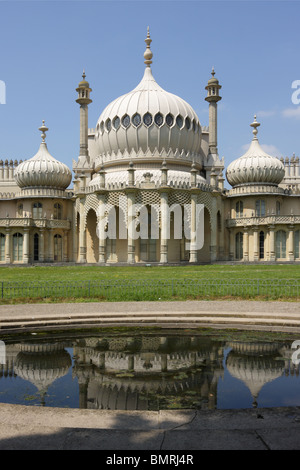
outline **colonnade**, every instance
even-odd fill
[[[267,226],[259,225],[248,227],[233,228],[229,229],[229,260],[235,260],[239,259],[246,262],[250,261],[257,262],[261,260],[270,261],[275,261],[278,259],[289,261],[293,261],[299,258],[299,249],[295,245],[295,233],[299,235],[300,226],[290,225],[284,227],[271,224]],[[237,245],[240,241],[236,238],[238,234],[242,234],[242,250],[237,250]],[[237,252],[242,252],[242,256],[237,256]],[[296,243],[299,243],[298,237]]]
[[[160,204],[159,211],[159,233],[157,238],[159,246],[159,254],[155,260],[161,264],[166,264],[170,262],[169,242],[170,232],[170,217],[168,197],[169,188],[161,188],[159,191]],[[127,205],[126,209],[127,227],[127,259],[124,261],[130,264],[134,264],[139,256],[136,240],[136,214],[132,209],[136,202],[136,188],[126,188]],[[108,237],[105,231],[105,224],[103,220],[107,215],[105,212],[105,192],[99,191],[97,197],[98,206],[96,215],[97,219],[97,224],[100,230],[97,230],[97,242],[99,245],[97,248],[98,258],[94,262],[103,263],[107,263],[106,249],[106,245]],[[79,263],[88,263],[87,244],[87,214],[88,210],[85,207],[85,196],[80,199],[79,211],[78,238],[78,245],[74,248],[77,255],[77,259]],[[198,212],[197,214],[197,191],[191,193],[190,214],[190,228],[191,238],[188,243],[189,249],[189,263],[198,263],[199,246],[196,233]],[[208,250],[210,251],[209,259],[213,262],[217,260],[217,234],[213,224],[209,221],[210,225]],[[178,261],[184,261],[182,252],[184,251],[183,241],[187,240],[182,236],[177,255]],[[180,205],[182,212],[184,208]]]
[[[1,261],[6,264],[17,263],[27,264],[31,262],[67,262],[69,259],[68,253],[69,231],[67,230],[58,231],[52,228],[47,229],[43,228],[33,230],[27,227],[21,229],[8,227],[0,231],[1,255]]]

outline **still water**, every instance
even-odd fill
[[[88,333],[57,333],[29,334],[21,339],[4,338],[5,352],[0,365],[0,402],[27,405],[89,409],[126,410],[197,409],[237,409],[257,407],[300,406],[300,381],[297,349],[291,347],[296,338],[280,340],[269,337],[241,340],[239,332],[232,336],[217,332],[205,336],[195,330],[175,331],[167,333],[139,332],[114,333],[107,331],[96,330]]]

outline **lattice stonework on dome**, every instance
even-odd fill
[[[201,192],[197,197],[197,203],[200,204],[204,204],[207,209],[209,210],[210,214],[212,214],[213,207],[212,198],[210,194],[210,193],[205,192]]]
[[[93,209],[97,215],[97,213],[99,205],[99,201],[96,195],[94,194],[89,194],[86,196],[86,200],[84,206],[84,225],[86,225],[86,221],[87,215],[90,209]]]
[[[136,196],[136,202],[137,204],[146,205],[152,205],[156,204],[160,205],[160,196],[159,192],[155,191],[139,191]]]
[[[107,194],[105,202],[108,212],[111,207],[112,206],[119,207],[120,211],[122,211],[125,225],[127,228],[127,198],[126,194],[122,191],[112,191]]]
[[[169,205],[178,204],[182,205],[186,204],[190,204],[191,200],[191,196],[189,191],[172,191],[169,195]]]

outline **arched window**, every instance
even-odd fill
[[[263,200],[256,200],[256,202],[255,213],[257,217],[264,217],[265,215],[265,201]]]
[[[243,201],[238,201],[236,204],[236,215],[237,219],[239,217],[243,217]]]
[[[58,234],[55,234],[54,237],[54,261],[60,262],[61,260],[62,262],[62,236]]]
[[[265,235],[263,231],[260,231],[259,236],[259,257],[260,259],[264,259],[264,247]]]
[[[295,257],[296,259],[300,257],[300,230],[296,230],[294,234],[294,251]]]
[[[23,257],[23,235],[20,233],[15,233],[13,236],[13,260],[16,261],[22,261]]]
[[[54,206],[54,219],[56,219],[61,220],[62,218],[62,208],[61,204],[57,203],[55,203]]]
[[[235,237],[235,242],[236,240],[235,246],[236,250],[235,251],[236,256],[235,256],[237,260],[239,260],[243,258],[243,234],[242,232],[238,232]]]
[[[40,203],[34,203],[33,206],[33,218],[42,218],[42,204]]]
[[[280,230],[276,232],[276,258],[286,258],[286,232],[282,230]]]
[[[2,233],[0,233],[0,261],[5,261],[5,235]]]

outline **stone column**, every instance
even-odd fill
[[[68,260],[68,232],[66,229],[63,233],[63,253],[62,260],[63,262],[67,262]]]
[[[86,244],[86,232],[85,228],[84,209],[84,201],[80,199],[80,216],[79,237],[79,263],[86,263],[87,259],[86,258],[86,253],[87,249]]]
[[[271,261],[275,261],[276,257],[275,256],[275,227],[274,225],[270,225],[269,228],[269,260]]]
[[[167,263],[168,261],[168,229],[169,225],[168,208],[168,193],[164,192],[162,192],[160,196],[161,214],[161,228],[160,251],[160,263]]]
[[[53,263],[54,261],[54,245],[53,230],[51,227],[48,231],[48,254],[49,262]]]
[[[295,260],[294,249],[294,226],[289,226],[288,245],[288,257],[289,261],[293,261]]]
[[[105,263],[106,259],[106,239],[104,229],[105,229],[104,224],[105,214],[104,207],[105,201],[105,197],[104,195],[100,195],[98,196],[99,202],[99,210],[100,214],[97,219],[98,228],[98,232],[97,232],[99,239],[99,255],[98,262],[101,263]]]
[[[211,261],[212,263],[216,261],[217,257],[217,232],[218,228],[217,227],[216,220],[212,220],[211,225],[211,238],[210,253]]]
[[[254,244],[254,261],[256,261],[256,263],[259,259],[259,254],[258,250],[259,246],[258,241],[258,227],[254,227],[253,230]]]
[[[233,229],[229,229],[229,260],[232,261],[234,260],[234,231]]]
[[[249,237],[248,230],[245,226],[244,228],[243,243],[243,257],[244,261],[249,261]]]
[[[28,264],[29,262],[29,228],[24,228],[23,248],[23,264]]]
[[[196,237],[196,223],[197,225],[196,217],[197,199],[197,195],[195,194],[191,194],[191,230],[190,251],[190,257],[189,261],[192,263],[196,263],[197,261]]]
[[[6,228],[5,241],[5,261],[7,264],[11,263],[11,232],[10,228]]]
[[[44,262],[44,229],[40,229],[39,234],[39,260],[40,262]]]
[[[135,192],[134,190],[132,191],[128,191],[127,194],[127,200],[128,222],[128,257],[127,259],[129,264],[134,264],[135,262],[135,239],[134,235],[135,231],[134,222],[135,218],[135,214],[133,214],[132,207],[135,203]]]

